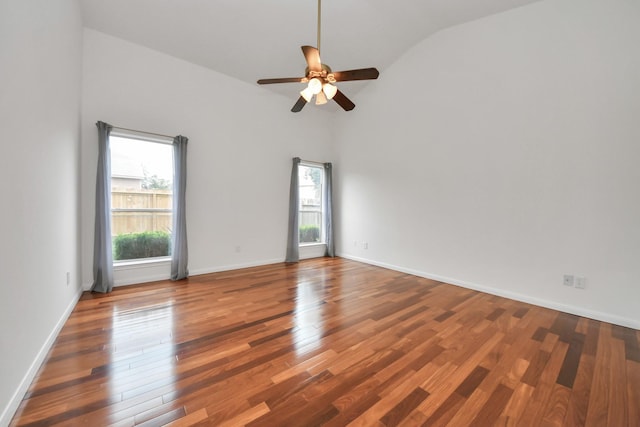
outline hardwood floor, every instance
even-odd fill
[[[193,277],[184,282],[162,282],[118,288],[108,295],[85,293],[68,320],[12,422],[14,426],[88,425],[257,426],[396,426],[636,426],[640,425],[640,360],[639,331],[545,309],[348,260],[323,258],[292,265],[281,264]]]

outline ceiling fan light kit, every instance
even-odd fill
[[[329,100],[333,100],[341,106],[346,112],[355,108],[355,104],[340,91],[335,84],[336,82],[377,79],[380,74],[376,68],[357,69],[337,72],[333,72],[329,66],[321,62],[320,57],[321,0],[318,0],[318,21],[317,48],[310,46],[301,47],[307,63],[304,77],[260,79],[256,82],[260,84],[289,83],[295,82],[307,83],[307,87],[300,92],[300,97],[290,111],[298,112],[316,96],[316,105],[326,104]]]

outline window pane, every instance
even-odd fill
[[[173,149],[171,145],[119,137],[110,137],[111,154],[112,196],[112,237],[114,261],[167,256],[169,255],[172,222],[173,156]]]
[[[299,239],[300,243],[322,243],[322,199],[323,169],[315,166],[300,165],[299,170],[299,195],[300,203],[299,210],[300,214],[299,219]]]

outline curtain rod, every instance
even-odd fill
[[[173,139],[176,137],[163,134],[156,133],[126,128],[117,126],[111,125],[112,128],[127,131],[134,132],[138,133],[152,135],[167,138]]]
[[[324,166],[325,164],[326,163],[315,161],[313,161],[301,159],[300,163],[302,164],[306,164],[320,166]]]

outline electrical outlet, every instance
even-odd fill
[[[368,249],[368,242],[363,242],[363,249],[366,249],[364,250]]]
[[[235,252],[238,253],[242,252],[241,251],[241,246],[236,246],[235,248]]]
[[[586,287],[586,278],[584,277],[576,277],[575,280],[575,287],[579,289],[585,289]]]
[[[66,272],[66,285],[69,286],[71,281],[70,272]]]
[[[564,285],[566,286],[573,287],[574,283],[574,276],[572,275],[564,275],[563,282]]]

